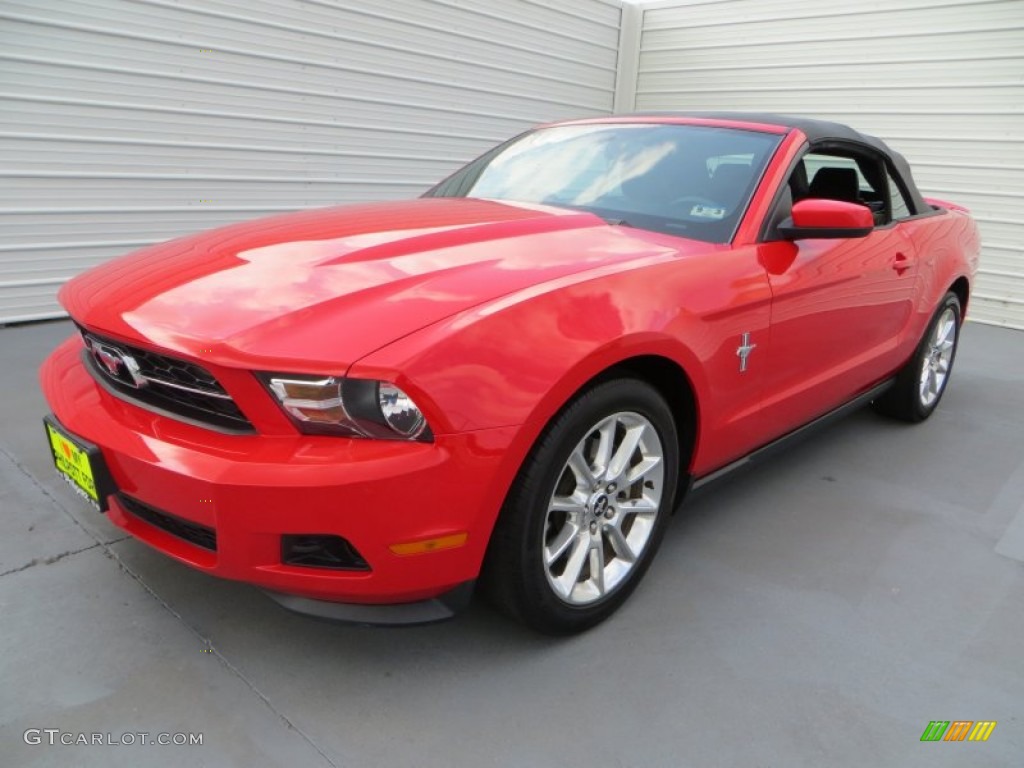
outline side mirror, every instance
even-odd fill
[[[777,228],[782,237],[788,240],[812,238],[858,238],[867,236],[874,228],[874,218],[870,208],[859,204],[828,199],[809,198],[794,203],[791,216],[780,223]]]

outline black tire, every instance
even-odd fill
[[[676,427],[669,407],[654,388],[638,379],[624,378],[602,382],[583,392],[557,415],[535,444],[521,468],[499,516],[488,549],[481,580],[484,593],[501,611],[543,633],[564,636],[590,628],[612,614],[628,597],[646,571],[659,546],[671,512],[679,474],[679,450]],[[600,427],[604,426],[610,448],[604,453],[606,472],[593,471],[598,464],[587,459],[586,469],[593,483],[584,491],[578,462],[569,467],[570,456],[601,456]],[[577,511],[556,511],[555,493],[568,494],[571,486],[573,495],[590,494]],[[599,595],[581,605],[573,602],[584,587]],[[652,461],[658,449],[662,453],[660,477],[656,468],[639,472]],[[555,560],[551,552],[563,546],[566,554]],[[646,537],[634,553],[630,540]],[[604,575],[610,567],[615,577],[606,581]],[[617,479],[623,488],[599,478]],[[631,438],[642,441],[630,450]],[[619,555],[620,551],[635,555],[632,559]],[[555,574],[563,557],[562,575]],[[577,572],[572,563],[584,562]],[[570,594],[559,594],[558,590],[569,588]],[[587,551],[577,559],[578,549]]]
[[[894,385],[872,404],[878,412],[890,417],[913,423],[921,422],[929,417],[937,407],[948,385],[956,355],[962,322],[960,301],[955,293],[949,292],[942,299],[913,356],[898,374]],[[952,318],[952,326],[949,330],[952,344],[941,380],[935,388],[922,386],[927,367],[943,362],[936,349],[937,330],[941,333],[940,325],[945,327]]]

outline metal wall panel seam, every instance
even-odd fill
[[[120,241],[78,241],[55,243],[30,243],[0,244],[0,252],[11,252],[49,250],[67,250],[83,248],[121,248],[143,246],[163,242],[158,238],[143,239]]]
[[[608,22],[593,18],[584,14],[558,7],[557,3],[543,0],[521,0],[521,2],[551,11],[557,13],[604,26],[611,29],[618,30],[620,26],[613,22]],[[603,3],[612,7],[621,8],[621,4],[614,2],[608,2]]]
[[[937,30],[914,32],[903,31],[892,33],[873,32],[870,36],[862,35],[852,35],[825,37],[800,37],[799,44],[818,43],[853,42],[949,36],[978,33],[1020,31],[1024,29],[1024,25],[1019,26],[975,27],[960,28],[954,32],[949,30]],[[748,39],[743,43],[748,47],[755,46],[759,47],[790,46],[794,45],[794,39],[766,40]],[[729,48],[735,47],[735,43],[723,43],[686,45],[689,51]],[[676,52],[678,48],[671,46],[652,46],[645,48],[645,52]]]
[[[342,130],[366,130],[367,124],[338,122],[331,120],[321,120],[269,115],[261,113],[230,112],[127,102],[115,102],[65,97],[46,97],[33,94],[9,92],[0,92],[0,99],[6,99],[67,106],[77,106],[136,111],[145,111],[194,116],[234,119],[250,122],[259,121],[310,126],[321,126]],[[434,130],[426,130],[375,124],[372,129],[376,132],[388,132],[412,135],[451,138],[490,142],[495,140],[494,136]]]
[[[746,15],[740,23],[747,24],[757,24],[781,22],[786,23],[850,17],[863,17],[867,12],[861,6],[851,6],[851,10],[824,10],[799,14],[754,17]],[[971,3],[954,2],[944,3],[934,1],[910,6],[880,6],[872,8],[869,13],[873,19],[889,14],[914,12],[923,10],[932,11],[960,8],[973,10],[977,5],[1008,5],[1020,0],[979,0]],[[698,22],[693,23],[681,22],[676,24],[651,26],[651,30],[661,32],[666,31],[691,30],[709,26],[722,26],[730,22]],[[699,5],[720,6],[724,0],[711,0],[706,3],[694,3],[686,5],[688,9]]]
[[[857,105],[853,114],[861,115],[904,116],[908,115],[921,116],[974,116],[982,117],[999,116],[1008,116],[1015,117],[1024,115],[1024,110],[1003,109],[967,110],[941,109],[924,109],[920,108],[906,109],[881,109]],[[792,116],[810,116],[824,119],[831,115],[842,115],[845,119],[849,119],[850,111],[842,111],[834,109],[806,109],[788,108],[783,111]],[[646,95],[646,92],[641,92],[637,95]],[[970,141],[974,139],[964,139]]]
[[[313,206],[271,206],[261,205],[239,206],[235,205],[225,206],[198,204],[183,206],[124,206],[102,207],[65,207],[43,208],[30,207],[18,208],[0,208],[0,214],[11,215],[92,215],[117,214],[189,213],[202,212],[283,212],[305,210]]]
[[[30,141],[79,142],[79,143],[207,149],[231,151],[241,151],[343,157],[439,162],[450,162],[451,157],[437,156],[427,156],[420,154],[405,154],[322,149],[302,147],[287,147],[267,145],[227,144],[207,142],[180,142],[125,137],[91,136],[67,134],[45,134],[10,132],[0,131],[0,139],[6,138]]]
[[[721,87],[653,88],[644,89],[644,93],[650,94],[671,93],[701,93],[736,92],[753,93],[826,92],[836,91],[839,87],[843,90],[866,90],[870,91],[887,90],[916,90],[955,89],[1000,88],[1023,88],[1022,83],[1018,81],[993,81],[976,83],[927,83],[923,84],[913,83],[853,83],[840,86],[832,85],[814,85],[802,84],[798,86],[776,86],[746,85],[725,89]]]
[[[453,29],[410,20],[399,20],[392,16],[375,12],[365,8],[351,8],[345,7],[345,11],[351,13],[392,22],[400,21],[403,25],[425,29],[479,42],[495,44],[493,40],[483,37],[468,34]],[[519,50],[544,57],[579,64],[578,59],[539,49],[526,47],[513,44],[501,43],[501,47],[506,47],[512,50]],[[326,0],[305,0],[310,4],[322,6],[336,10],[340,7]],[[614,66],[595,64],[588,64],[589,67],[603,70],[614,73]],[[141,2],[147,2],[156,4],[157,0],[137,0]]]
[[[792,69],[812,67],[815,69],[831,67],[852,67],[868,65],[875,66],[885,65],[900,66],[911,64],[933,63],[938,64],[992,61],[1002,60],[1012,62],[1018,61],[1019,57],[1003,54],[988,55],[894,58],[888,59],[873,57],[867,62],[863,58],[842,60],[824,59],[811,62],[774,62],[767,68],[774,69]],[[753,67],[749,64],[689,65],[683,67],[662,67],[640,68],[639,75],[656,74],[672,74],[702,72],[760,70],[765,67]]]
[[[956,168],[972,170],[1024,170],[1024,165],[1008,164],[999,165],[982,163],[972,164],[952,161],[946,162],[918,160],[914,162],[915,167],[921,166],[922,167]],[[892,141],[894,140],[891,136],[888,140]]]
[[[541,25],[527,23],[485,11],[461,5],[457,2],[451,2],[447,0],[428,0],[429,2],[463,12],[469,13],[499,21],[509,23],[523,28],[545,33],[552,33],[550,29]],[[559,32],[559,36],[599,48],[615,52],[616,46],[599,43],[580,37]]]
[[[441,112],[478,117],[490,117],[515,121],[530,121],[529,117],[504,113],[475,111],[453,107],[411,102],[406,100],[398,101],[300,88],[287,88],[262,83],[216,79],[165,71],[136,69],[69,60],[50,60],[4,53],[0,53],[0,61],[4,60],[101,72],[120,75],[131,75],[168,80],[216,85],[301,96],[316,96],[337,101],[347,101],[433,112]]]
[[[968,144],[980,142],[989,143],[1017,143],[1024,142],[1024,135],[995,137],[976,136],[960,138],[951,138],[947,136],[940,136],[901,134],[891,134],[887,134],[891,140],[938,142],[947,142],[952,141],[956,143],[963,143]]]
[[[66,313],[62,311],[53,310],[36,313],[7,316],[0,315],[0,327],[11,324],[33,322],[55,319],[60,319],[66,317]],[[3,306],[2,296],[0,298],[0,307]]]
[[[48,285],[61,284],[72,278],[71,274],[54,278],[45,278],[22,280],[0,281],[0,289],[5,288],[42,286]]]
[[[996,302],[1001,302],[1024,306],[1024,298],[986,293],[980,293],[976,291],[972,295],[972,299],[978,299]]]
[[[617,70],[613,103],[613,112],[618,113],[635,111],[638,80],[638,73],[641,54],[641,41],[644,9],[635,5],[631,5],[621,8],[619,46],[616,66]]]
[[[348,184],[392,186],[423,185],[424,181],[412,179],[395,180],[364,178],[285,176],[245,176],[222,174],[190,174],[150,173],[67,171],[36,171],[13,169],[15,170],[0,170],[0,178],[79,179],[126,180],[205,181],[294,183],[325,184]]]
[[[1008,224],[1020,226],[1024,225],[1024,221],[1017,219],[1011,219],[1007,218],[990,216],[982,214],[978,214],[976,210],[972,210],[972,215],[975,220],[982,223],[1003,224]]]
[[[888,2],[874,2],[868,7],[861,7],[861,13],[873,16],[878,8],[906,11],[928,11],[934,8],[939,10],[952,9],[963,9],[969,12],[973,7],[1003,4],[1012,4],[1017,0],[915,0],[911,2],[904,0],[888,0]],[[659,30],[674,17],[691,14],[693,9],[701,9],[714,8],[730,2],[742,2],[746,0],[696,0],[692,2],[681,2],[677,0],[644,0],[644,4],[652,13],[652,27]],[[829,5],[823,0],[794,0],[778,4],[787,9],[806,7],[814,8],[817,14],[822,5]]]
[[[937,195],[949,195],[955,200],[957,195],[966,195],[992,197],[1024,198],[1024,190],[1002,190],[984,189],[958,188],[928,185],[929,193]],[[1020,223],[1024,224],[1024,220]]]
[[[69,22],[56,19],[5,12],[0,12],[0,18],[24,23],[61,29],[67,29],[122,38],[184,47],[192,49],[208,48],[236,55],[324,68],[418,82],[450,84],[439,81],[405,75],[399,73],[340,65],[325,60],[288,57],[256,50],[227,46],[223,44],[154,35],[109,27]],[[372,40],[353,38],[278,24],[262,24],[262,25],[331,39],[417,55],[424,55],[417,49],[381,44]],[[210,10],[184,7],[180,9],[215,17],[229,19],[260,25],[257,21]],[[473,67],[523,75],[522,71],[474,61]],[[565,84],[573,84],[573,81],[530,72],[529,76]],[[464,65],[468,63],[464,60],[435,54],[429,57]],[[611,92],[610,88],[601,89],[594,85],[595,90],[604,90]]]
[[[566,104],[561,100],[442,80],[350,66],[322,60],[286,56],[230,46],[215,44],[214,49],[225,53],[250,58],[351,73],[373,77],[447,88],[453,88],[495,96],[503,96],[531,101],[559,104]],[[88,26],[47,20],[31,20],[24,23],[37,23],[42,26],[80,31],[147,42],[152,42],[194,49],[204,48],[204,43],[199,40],[178,40],[105,28],[93,28]],[[166,77],[185,80],[199,77],[178,72],[155,74],[157,70],[137,70],[125,68],[117,68],[110,71]],[[68,64],[67,60],[54,61],[5,53],[4,58],[35,63]],[[201,78],[195,81],[237,85],[246,81],[217,80]],[[10,20],[16,15],[0,13],[0,19],[6,18]],[[572,104],[584,109],[593,109],[594,105]],[[111,65],[89,63],[92,68]],[[361,100],[367,97],[344,96],[356,100]],[[297,90],[283,89],[287,92],[303,92]],[[612,89],[608,88],[603,91],[611,95]],[[263,90],[270,87],[261,83]]]

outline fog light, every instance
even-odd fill
[[[368,563],[348,541],[340,536],[323,534],[302,534],[281,536],[281,556],[283,564],[304,567],[370,571]]]

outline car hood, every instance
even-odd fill
[[[665,238],[609,224],[591,214],[556,208],[482,200],[441,198],[321,209],[242,223],[153,246],[105,264],[71,280],[61,289],[60,300],[75,320],[89,328],[230,365],[266,365],[298,369],[346,364],[400,337],[473,306],[543,282],[620,262],[678,251],[665,245]],[[675,241],[701,250],[716,247],[690,241]]]

